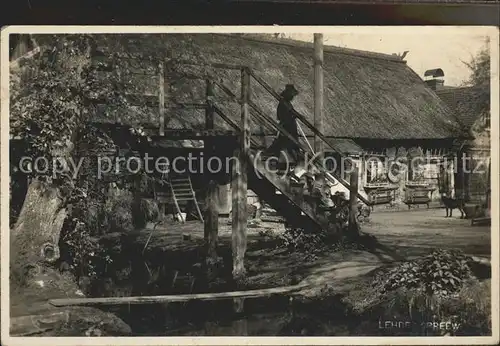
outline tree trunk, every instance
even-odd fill
[[[37,180],[33,180],[29,186],[24,203],[15,227],[11,231],[11,279],[19,285],[29,284],[29,281],[43,272],[45,268],[55,263],[59,257],[59,240],[60,234],[67,212],[63,205],[58,188]]]
[[[73,276],[61,272],[54,266],[54,262],[59,258],[59,237],[67,212],[60,197],[58,188],[34,179],[29,186],[25,201],[17,223],[11,231],[10,248],[11,271],[10,294],[11,336],[23,335],[70,336],[99,335],[108,336],[125,336],[131,333],[130,327],[125,324],[121,319],[109,313],[93,308],[78,309],[73,307],[67,308],[52,307],[46,302],[50,299],[61,298],[80,298],[81,294]]]

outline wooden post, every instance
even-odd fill
[[[315,33],[314,36],[314,125],[317,130],[321,133],[323,133],[323,91],[324,93],[323,84],[323,34]],[[314,148],[316,153],[321,153],[324,151],[324,147],[323,143],[319,137],[315,134]],[[322,156],[319,158],[322,159]]]
[[[235,319],[232,325],[235,337],[236,336],[248,336],[247,322],[246,318],[243,316],[244,310],[244,298],[234,298],[233,301],[233,310],[235,315]]]
[[[215,179],[211,178],[208,183],[205,200],[204,227],[204,236],[206,247],[207,261],[214,262],[217,260],[217,256],[216,252],[218,236],[218,212],[216,203],[217,201],[217,183]]]
[[[204,221],[204,238],[206,246],[206,258],[209,271],[211,271],[211,265],[217,262],[217,254],[216,252],[218,236],[218,210],[217,206],[218,190],[218,185],[214,175],[209,172],[206,172],[205,176],[208,177],[205,202]],[[211,101],[213,94],[213,85],[211,81],[207,79],[206,84],[206,99],[207,107],[205,113],[206,129],[210,130],[214,128],[214,112]],[[215,141],[211,138],[207,138],[204,142],[205,159],[207,160],[216,155]]]
[[[471,175],[472,159],[472,155],[469,153],[467,153],[465,165],[465,169],[467,173],[466,173],[465,177],[466,191],[466,196],[467,200],[470,199],[471,193]]]
[[[247,156],[249,152],[250,142],[249,113],[248,105],[250,90],[250,77],[246,67],[241,70],[241,126],[242,132],[239,144],[235,152],[235,157],[237,162],[233,162],[232,175],[232,237],[233,277],[237,283],[245,277],[244,257],[247,245]]]
[[[358,192],[358,168],[357,166],[353,161],[352,166],[352,171],[350,177],[350,193],[349,204],[350,208],[349,213],[349,231],[351,234],[359,232],[359,226],[357,222],[358,206],[358,200],[357,196]]]
[[[466,169],[465,164],[466,166],[467,161],[465,158],[465,151],[460,151],[460,155],[459,166],[460,177],[461,193],[461,197],[458,198],[463,198],[465,201],[467,197],[466,181],[466,177],[465,173]]]
[[[166,207],[165,203],[159,203],[159,210],[160,216],[159,216],[161,220],[165,220],[166,218]]]
[[[159,64],[159,105],[160,127],[160,136],[162,136],[166,133],[164,132],[165,126],[165,90],[164,67],[164,63],[162,60]]]
[[[214,129],[214,110],[212,106],[214,91],[213,83],[210,79],[206,79],[206,101],[207,107],[205,113],[206,129]]]

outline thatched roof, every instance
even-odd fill
[[[386,139],[434,139],[459,137],[459,126],[447,107],[437,96],[405,62],[394,56],[329,46],[324,47],[324,134],[329,137]],[[133,35],[97,35],[99,49],[106,54],[118,53],[130,56],[139,55],[145,58],[179,59],[202,64],[219,63],[245,65],[251,67],[257,75],[279,92],[288,83],[293,83],[300,93],[294,101],[295,108],[313,122],[313,47],[312,43],[283,39],[253,37],[248,35],[206,34],[137,34]],[[240,85],[240,71],[222,69],[210,70],[185,66],[169,65],[167,78],[168,97],[185,102],[202,102],[205,94],[204,80],[187,79],[187,75],[198,74],[203,77],[206,72],[210,72],[223,81],[235,94],[239,95]],[[168,110],[169,128],[194,128],[203,127],[203,110]],[[158,108],[151,108],[147,113],[137,109],[113,115],[109,110],[96,118],[103,121],[140,122],[158,123]],[[157,94],[158,77],[126,73],[122,70],[122,77],[129,80],[131,92]],[[275,118],[277,101],[252,80],[252,100],[267,114]],[[226,94],[216,90],[216,99],[225,113],[237,122],[240,118],[240,106],[229,100]],[[144,61],[140,62],[124,59],[123,66],[155,72],[156,63]],[[252,123],[254,132],[273,134],[262,126],[260,122],[256,121]],[[227,128],[222,121],[217,121],[215,125]]]
[[[481,99],[482,89],[473,87],[458,87],[454,88],[448,88],[440,90],[436,90],[436,94],[447,104],[454,113],[458,120],[465,130],[470,130],[472,127],[484,112],[481,108]]]
[[[354,155],[359,155],[363,152],[363,148],[350,139],[332,138],[333,139],[329,139],[329,143],[335,148],[341,152],[345,154]]]

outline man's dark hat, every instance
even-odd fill
[[[293,84],[286,84],[285,87],[284,92],[283,90],[282,94],[289,93],[293,94],[294,95],[298,95],[299,92],[298,91]]]

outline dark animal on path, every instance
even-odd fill
[[[461,217],[459,218],[463,219],[465,214],[464,209],[464,202],[463,198],[453,198],[443,195],[441,198],[444,205],[445,205],[446,211],[446,217],[452,217],[452,213],[453,209],[458,209],[461,213]]]

